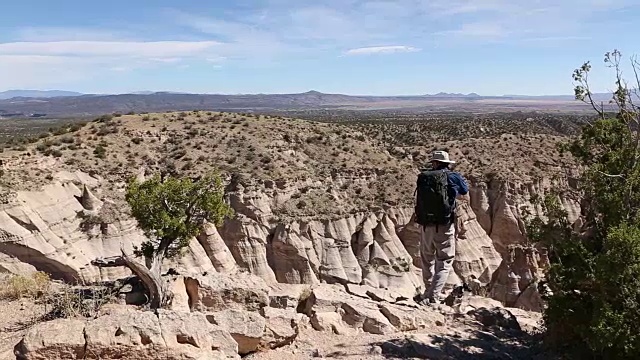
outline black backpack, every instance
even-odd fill
[[[447,168],[442,170],[425,170],[420,173],[417,178],[415,211],[417,223],[423,226],[449,224],[453,219],[453,205],[449,198],[448,187],[448,179]]]

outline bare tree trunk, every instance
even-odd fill
[[[131,269],[134,274],[139,277],[148,291],[150,300],[149,305],[152,309],[157,309],[166,305],[167,295],[167,289],[161,277],[161,266],[164,257],[162,253],[156,253],[151,260],[151,266],[148,268],[128,255],[122,252],[123,259],[127,267]]]
[[[161,269],[164,256],[164,251],[157,251],[150,260],[149,267],[146,266],[137,261],[132,257],[128,255],[121,249],[122,255],[113,258],[105,259],[99,259],[92,261],[92,264],[99,267],[116,267],[125,266],[129,268],[136,276],[140,278],[149,294],[149,305],[151,309],[157,309],[165,306],[170,299],[171,295],[161,277]]]

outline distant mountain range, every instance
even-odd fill
[[[7,91],[0,92],[0,99],[9,99],[18,97],[33,98],[50,98],[55,97],[78,96],[83,95],[82,93],[70,91],[52,90],[9,90]]]
[[[101,115],[107,113],[148,112],[200,110],[241,111],[279,111],[327,109],[369,110],[391,109],[395,110],[412,109],[423,111],[470,111],[483,110],[508,111],[529,109],[538,110],[570,110],[585,111],[585,106],[569,95],[529,96],[523,95],[483,96],[475,93],[444,93],[403,96],[366,96],[335,94],[328,94],[312,90],[304,93],[288,94],[246,94],[232,95],[142,91],[133,93],[112,95],[94,94],[85,94],[69,91],[10,90],[0,93],[0,117],[69,117]],[[609,94],[595,94],[596,101],[607,101],[611,98]]]
[[[258,96],[271,95],[275,96],[282,95],[331,95],[348,96],[360,98],[364,97],[377,98],[410,98],[421,97],[454,98],[502,98],[525,99],[574,100],[574,95],[519,95],[515,94],[482,96],[474,92],[466,94],[462,93],[453,93],[441,92],[434,94],[385,96],[329,94],[313,90],[299,94],[266,94],[262,93],[258,94],[204,94],[183,92],[161,91],[150,91],[148,90],[117,94],[86,94],[74,91],[54,90],[8,90],[0,92],[0,100],[5,100],[19,97],[22,98],[43,98],[64,97],[81,96],[85,95],[96,96],[131,95],[181,94],[182,95],[203,95],[226,96],[248,96],[253,95]],[[611,95],[597,93],[593,95],[599,99],[603,99],[605,96],[608,101]]]

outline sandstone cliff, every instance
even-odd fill
[[[237,215],[218,229],[209,224],[191,245],[184,256],[167,264],[183,274],[196,275],[205,272],[230,272],[239,267],[261,277],[268,283],[317,284],[322,282],[362,284],[377,288],[393,289],[403,296],[412,297],[422,286],[419,257],[419,230],[412,221],[412,207],[400,205],[349,213],[336,212],[334,217],[290,216],[281,210],[294,199],[299,199],[313,191],[326,193],[332,199],[325,206],[350,200],[338,191],[340,184],[332,181],[264,182],[250,185],[230,184],[228,198]],[[0,270],[19,273],[42,270],[67,281],[90,282],[120,278],[129,274],[125,268],[100,269],[90,264],[93,259],[118,255],[122,245],[127,252],[145,239],[133,220],[122,214],[116,204],[100,196],[101,179],[77,172],[60,174],[40,191],[18,191],[14,198],[0,208]],[[459,210],[460,224],[464,232],[458,242],[456,263],[448,283],[452,285],[475,278],[486,286],[493,286],[492,295],[502,301],[510,301],[504,289],[513,273],[520,277],[518,293],[526,292],[537,275],[537,269],[511,271],[512,263],[534,258],[544,261],[540,254],[527,256],[510,252],[511,245],[524,243],[522,213],[527,206],[536,211],[528,200],[533,194],[543,195],[553,183],[549,181],[521,183],[471,181],[470,202],[461,201]],[[562,200],[574,220],[579,212],[577,202],[567,197]],[[524,304],[529,309],[536,305]]]

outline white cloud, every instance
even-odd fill
[[[20,88],[28,88],[65,87],[65,84],[86,78],[95,65],[89,64],[82,59],[72,57],[29,55],[0,55],[0,77],[2,80],[2,87],[5,89]]]
[[[63,41],[114,41],[126,38],[126,34],[118,30],[112,29],[107,30],[101,29],[94,29],[78,27],[38,27],[31,26],[16,29],[12,35],[17,41],[36,42]]]
[[[182,58],[178,57],[161,57],[159,58],[151,58],[148,60],[161,63],[174,63],[182,61]]]
[[[109,70],[116,72],[128,72],[133,70],[132,68],[124,66],[117,66],[109,68]]]
[[[167,58],[192,55],[210,50],[219,43],[212,41],[201,41],[197,42],[179,41],[165,41],[145,42],[123,41],[57,41],[53,42],[24,42],[0,43],[0,55],[33,55],[56,56],[116,56],[135,57],[158,58]]]
[[[591,32],[597,31],[594,24],[611,18],[611,12],[631,6],[639,6],[634,0],[565,0],[561,1],[549,0],[434,0],[421,8],[436,18],[444,18],[450,22],[450,29],[440,29],[434,33],[440,36],[475,41],[502,41],[521,42],[530,39],[539,39],[548,38],[552,39],[582,37]]]
[[[460,15],[480,12],[499,11],[503,11],[509,8],[512,4],[517,2],[517,0],[513,1],[495,0],[434,0],[425,3],[426,9],[431,13],[438,16]]]
[[[248,6],[235,12],[230,11],[219,17],[188,13],[172,9],[167,14],[181,25],[224,42],[224,55],[233,58],[237,56],[247,58],[264,56],[269,58],[283,57],[289,54],[313,54],[337,52],[341,49],[360,48],[372,43],[410,43],[425,47],[439,43],[446,44],[448,40],[469,41],[479,43],[488,41],[519,42],[524,39],[533,38],[585,36],[584,32],[590,30],[591,21],[600,21],[607,12],[634,4],[632,0],[447,0],[323,0],[319,1],[303,0],[267,0],[264,7]]]
[[[346,55],[365,55],[380,54],[399,53],[416,52],[422,50],[416,47],[408,46],[403,46],[397,45],[395,46],[384,46],[364,47],[351,49],[345,52]]]
[[[51,42],[24,42],[0,43],[0,76],[3,88],[32,88],[55,87],[65,88],[71,83],[103,78],[110,73],[114,75],[128,73],[143,68],[156,68],[170,66],[176,67],[183,59],[203,60],[208,57],[215,58],[218,43],[213,41],[162,41],[150,42],[128,41],[55,41]]]
[[[178,10],[168,10],[168,16],[178,24],[196,31],[210,38],[212,37],[221,42],[217,47],[215,55],[208,58],[225,58],[258,59],[268,60],[296,50],[296,45],[286,43],[285,37],[280,35],[277,30],[282,28],[286,25],[272,23],[273,19],[263,15],[243,14],[242,19],[222,19],[186,13]]]
[[[223,62],[228,59],[227,58],[223,56],[218,56],[216,57],[212,57],[206,58],[206,61],[210,63],[214,63],[217,64],[221,62]]]
[[[526,38],[521,41],[526,42],[537,43],[535,42],[544,43],[554,43],[570,41],[582,41],[591,40],[591,37],[587,36],[549,36],[545,37],[540,37]]]
[[[454,30],[444,31],[436,33],[436,35],[443,35],[447,37],[453,36],[456,37],[468,38],[483,39],[487,40],[505,38],[510,34],[510,31],[504,28],[499,24],[492,22],[476,22],[474,23],[468,23],[460,25],[458,29]]]

